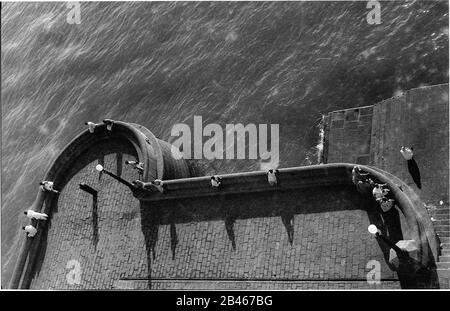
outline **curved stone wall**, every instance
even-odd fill
[[[100,162],[112,172],[127,180],[138,179],[136,171],[122,164],[127,160],[136,160],[137,156],[133,146],[125,141],[108,141],[91,148],[79,158],[76,164],[71,170],[69,181],[62,190],[57,201],[52,207],[52,215],[48,225],[48,229],[42,236],[30,286],[32,289],[105,288],[111,288],[115,279],[131,276],[140,266],[140,262],[133,260],[142,256],[141,244],[144,239],[140,229],[141,225],[138,199],[134,198],[129,188],[106,175],[96,171],[95,166]],[[80,265],[80,284],[67,282],[68,269],[74,262]],[[80,189],[79,183],[84,183],[98,191],[96,197]]]
[[[170,156],[169,144],[160,144],[149,131],[137,125],[120,123],[125,129],[114,134],[102,130],[94,134],[82,133],[57,159],[47,176],[54,177],[56,188],[62,190],[60,195],[43,196],[41,191],[34,207],[50,215],[49,221],[39,223],[37,236],[27,239],[11,287],[39,289],[108,289],[115,288],[158,289],[181,288],[187,289],[230,288],[277,289],[340,288],[400,288],[404,282],[389,264],[389,247],[366,232],[369,224],[376,224],[385,235],[394,242],[407,239],[416,240],[419,250],[417,264],[426,273],[425,287],[435,287],[434,274],[437,245],[433,228],[421,201],[407,185],[396,177],[378,169],[363,167],[378,182],[388,184],[399,206],[384,214],[375,202],[357,192],[351,181],[352,164],[331,164],[278,170],[279,185],[275,187],[268,185],[265,171],[223,175],[220,190],[211,188],[209,177],[186,178],[165,180],[165,193],[145,193],[137,199],[132,186],[121,183],[116,178],[130,181],[138,178],[136,171],[125,165],[125,160],[155,161],[156,165],[147,165],[144,179],[156,175],[182,177],[189,172],[183,161],[166,161]],[[374,268],[379,269],[378,282],[373,285],[366,280]],[[99,163],[118,178],[94,170]],[[80,189],[81,183],[93,188],[90,192]]]
[[[167,148],[164,142],[158,139],[147,129],[139,125],[115,121],[112,130],[108,130],[105,124],[97,124],[93,134],[87,130],[79,135],[68,144],[48,170],[43,180],[50,180],[54,182],[55,188],[61,190],[61,196],[39,190],[32,208],[33,210],[47,213],[52,218],[58,211],[58,204],[64,204],[64,199],[68,197],[71,204],[85,201],[84,197],[73,196],[74,188],[70,190],[72,194],[67,196],[66,185],[72,185],[73,179],[83,182],[77,178],[79,170],[84,171],[85,167],[80,167],[80,163],[87,163],[88,159],[103,165],[109,172],[114,166],[117,174],[125,183],[128,183],[128,187],[109,177],[115,183],[128,189],[129,195],[133,189],[129,182],[139,178],[135,176],[130,179],[121,177],[122,173],[132,169],[128,167],[125,169],[126,154],[133,157],[144,164],[143,181],[151,181],[157,178],[163,179],[165,175],[174,178],[189,177],[189,170],[187,164],[182,160],[174,160],[164,164],[164,160],[170,161],[171,154],[162,151],[162,146]],[[10,284],[10,288],[27,288],[36,273],[35,268],[37,255],[46,245],[46,237],[47,227],[51,222],[39,222],[32,219],[31,224],[38,228],[38,234],[32,238],[25,238],[18,259]],[[101,192],[108,202],[107,206],[118,200],[131,201],[122,194]],[[107,155],[116,152],[115,163],[106,163]],[[83,213],[77,212],[73,216],[78,217]],[[101,200],[100,191],[97,200]],[[69,236],[76,237],[76,233]],[[73,218],[73,223],[78,223]]]

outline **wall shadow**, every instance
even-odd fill
[[[92,195],[92,222],[93,234],[92,239],[95,251],[97,249],[97,245],[99,240],[98,218],[98,197],[97,193],[96,193]]]
[[[293,246],[294,238],[294,223],[295,215],[331,212],[350,210],[361,210],[366,211],[369,221],[379,227],[383,234],[394,242],[403,239],[399,212],[394,208],[385,214],[371,195],[359,193],[354,185],[335,185],[306,189],[284,190],[280,187],[277,191],[269,191],[253,193],[245,193],[221,195],[210,197],[170,200],[151,202],[152,206],[144,213],[148,215],[150,210],[156,211],[156,206],[159,214],[151,216],[142,216],[143,226],[156,226],[155,222],[158,218],[161,225],[172,225],[193,222],[224,221],[226,232],[234,250],[237,246],[234,226],[237,220],[270,217],[279,217],[284,225],[289,243]],[[389,266],[389,259],[390,247],[375,238],[386,262]],[[153,250],[156,233],[151,233],[151,229],[145,229],[149,247]],[[174,206],[178,206],[177,213],[170,212]]]
[[[123,154],[120,152],[119,151],[116,155],[116,169],[117,167],[116,174],[117,176],[121,177],[123,168]]]
[[[419,189],[423,188],[422,187],[421,182],[421,177],[420,170],[414,158],[410,159],[412,160],[407,160],[407,164],[408,170],[414,182]]]
[[[176,230],[176,226],[175,223],[171,223],[170,226],[170,243],[172,254],[172,260],[175,260],[176,250],[176,248],[178,244],[178,238]]]
[[[156,244],[158,240],[159,226],[161,222],[161,210],[159,204],[149,204],[141,202],[140,204],[141,224],[141,228],[144,238],[146,251],[147,269],[147,275],[148,289],[151,289],[152,283],[152,263],[156,258]],[[174,250],[176,247],[176,243],[175,246],[172,250],[174,258]],[[172,226],[171,228],[171,236],[172,234]],[[176,237],[176,231],[175,233],[175,239]]]
[[[234,225],[238,216],[236,210],[231,207],[227,208],[226,207],[224,218],[225,230],[226,228],[227,235],[231,243],[233,250],[236,250],[236,242],[234,230]]]
[[[337,185],[332,187],[324,187],[309,189],[305,189],[285,190],[279,187],[278,191],[265,191],[254,193],[245,193],[220,195],[208,197],[196,198],[188,198],[150,202],[152,206],[156,204],[161,207],[161,214],[162,225],[166,225],[170,224],[169,218],[165,214],[174,206],[180,207],[171,221],[178,223],[183,223],[207,221],[216,221],[223,220],[227,218],[246,219],[261,217],[284,217],[289,225],[289,218],[298,214],[324,213],[330,211],[356,210],[361,209],[366,210],[366,207],[360,204],[360,196],[353,186],[343,185]]]
[[[294,235],[294,213],[287,209],[283,209],[280,216],[281,216],[281,219],[285,227],[288,238],[288,240],[292,247],[293,243]]]
[[[408,258],[407,260],[401,260],[400,263],[399,268],[397,272],[399,276],[400,284],[402,289],[436,289],[440,288],[439,284],[439,280],[437,272],[435,268],[430,268],[425,266],[420,262],[412,258]]]

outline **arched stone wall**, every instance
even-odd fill
[[[164,179],[164,173],[171,178],[189,177],[189,170],[187,164],[182,160],[175,160],[165,165],[164,159],[170,160],[171,154],[162,151],[163,146],[167,151],[166,143],[156,138],[150,131],[139,125],[115,121],[112,130],[108,130],[105,124],[97,124],[93,134],[87,130],[72,140],[50,166],[43,180],[50,180],[54,182],[56,189],[63,189],[67,183],[72,184],[72,178],[77,178],[78,169],[85,169],[78,166],[88,159],[99,158],[99,163],[105,164],[106,155],[110,154],[111,148],[115,148],[117,152],[116,163],[109,163],[112,167],[116,167],[119,176],[123,169],[126,155],[132,156],[144,164],[143,181],[150,181],[157,178]],[[44,247],[41,243],[43,235],[47,230],[47,224],[32,219],[31,224],[38,228],[38,234],[32,238],[25,238],[18,259],[10,284],[11,288],[23,287],[27,288],[35,274],[36,255]],[[57,208],[60,196],[39,190],[32,208],[33,210],[47,213],[51,218]],[[121,148],[116,145],[121,143],[124,150],[128,150],[126,154],[122,154]],[[122,200],[123,195],[114,194],[112,197]],[[81,200],[77,197],[71,197],[73,203]],[[177,168],[169,167],[174,164]],[[107,165],[105,168],[109,170]]]
[[[212,189],[208,177],[202,177],[165,180],[165,193],[149,193],[137,199],[126,185],[93,169],[98,162],[114,174],[129,181],[137,178],[136,172],[122,164],[128,159],[164,160],[163,166],[156,165],[156,175],[167,164],[163,157],[170,156],[168,146],[158,147],[155,138],[139,126],[123,124],[125,132],[112,135],[104,130],[94,134],[83,133],[78,137],[91,142],[83,145],[78,138],[65,149],[49,171],[47,178],[52,176],[61,190],[60,196],[43,196],[40,191],[35,206],[50,215],[50,220],[38,225],[39,234],[26,240],[22,257],[15,272],[14,287],[43,289],[174,288],[263,288],[267,289],[342,288],[371,288],[367,281],[368,263],[374,259],[381,264],[381,282],[376,288],[400,287],[400,280],[388,264],[388,248],[374,239],[366,230],[370,223],[376,223],[385,234],[395,242],[401,239],[414,239],[419,245],[418,263],[432,272],[437,250],[434,231],[421,202],[408,185],[386,172],[370,167],[364,167],[378,182],[385,183],[391,188],[398,205],[391,213],[383,215],[378,206],[360,195],[351,182],[352,164],[341,163],[279,170],[280,185],[274,188],[268,185],[265,171],[223,175],[221,190]],[[81,182],[97,190],[97,198],[78,188]],[[185,174],[187,165],[170,170],[172,175]],[[150,174],[147,168],[143,178],[149,178]],[[79,279],[73,278],[78,271]]]

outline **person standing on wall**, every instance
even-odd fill
[[[402,146],[400,150],[400,152],[405,160],[407,160],[407,164],[408,170],[414,182],[417,186],[420,190],[421,188],[421,180],[420,171],[418,166],[414,158],[413,149],[412,147],[408,147]]]

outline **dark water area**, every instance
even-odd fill
[[[84,121],[100,122],[104,117],[146,125],[160,139],[169,140],[172,126],[177,123],[193,124],[193,115],[203,116],[203,123],[280,124],[280,152],[279,167],[308,165],[316,162],[318,124],[322,114],[334,110],[373,104],[412,88],[448,82],[448,1],[403,1],[381,2],[381,25],[368,25],[366,1],[353,2],[228,2],[81,3],[81,24],[70,24],[65,20],[69,11],[65,3],[3,3],[1,13],[2,194],[2,287],[7,285],[18,250],[21,226],[26,221],[21,213],[32,204],[38,189],[37,185],[49,165],[69,141],[85,128]],[[257,160],[217,160],[199,162],[203,174],[236,172],[262,169],[262,163]]]

